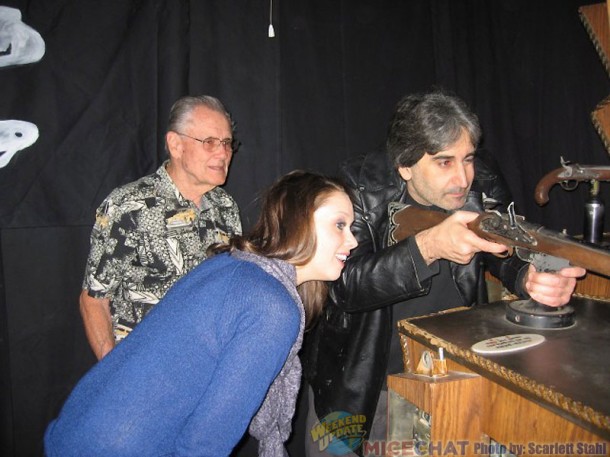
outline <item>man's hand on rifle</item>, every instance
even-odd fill
[[[469,229],[466,224],[476,218],[478,214],[474,212],[464,211],[457,211],[437,225],[416,234],[414,238],[427,265],[441,258],[461,264],[468,264],[476,252],[482,251],[497,254],[507,251],[507,246],[482,239]]]
[[[564,305],[568,303],[576,285],[576,279],[585,275],[586,270],[580,267],[572,267],[564,268],[555,273],[551,273],[537,272],[534,265],[530,264],[529,269],[524,279],[524,285],[525,289],[532,299],[542,304],[555,307]]]

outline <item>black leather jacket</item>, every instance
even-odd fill
[[[389,221],[387,208],[389,202],[404,202],[408,194],[406,184],[390,162],[386,153],[371,153],[365,156],[347,161],[340,169],[340,176],[352,190],[355,218],[352,230],[359,244],[352,252],[340,278],[331,285],[328,303],[316,326],[308,335],[303,353],[304,375],[314,391],[317,417],[322,418],[333,411],[343,411],[353,414],[363,414],[367,417],[366,429],[369,430],[386,372],[392,327],[392,305],[428,294],[431,280],[419,282],[408,239],[388,247],[387,236]],[[524,263],[515,257],[500,259],[487,254],[478,254],[468,265],[451,264],[452,275],[465,305],[474,305],[484,281],[481,269],[482,263],[511,290],[521,295],[525,295],[520,287],[515,290],[515,284],[521,284]],[[471,210],[482,210],[482,193],[507,205],[512,198],[503,179],[486,160],[485,151],[479,151],[475,157],[475,177],[466,207]]]

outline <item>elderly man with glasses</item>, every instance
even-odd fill
[[[205,259],[208,246],[214,243],[225,241],[231,236],[242,234],[238,207],[233,198],[219,187],[225,183],[235,146],[231,117],[219,100],[209,96],[187,96],[178,100],[171,109],[165,140],[169,158],[156,172],[113,190],[98,208],[91,236],[91,244],[80,300],[80,309],[89,343],[99,360],[136,326],[176,281]],[[168,327],[168,337],[181,329]]]

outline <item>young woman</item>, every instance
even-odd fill
[[[258,222],[249,236],[232,240],[229,246],[215,248],[219,254],[204,262],[179,281],[128,337],[87,373],[71,393],[58,418],[49,425],[45,435],[45,450],[48,457],[89,456],[227,456],[248,427],[251,434],[259,440],[259,455],[284,456],[284,442],[289,436],[301,374],[297,353],[301,345],[304,327],[319,313],[326,296],[325,282],[338,279],[349,252],[358,244],[349,229],[353,219],[352,205],[344,187],[338,182],[313,173],[297,171],[286,175],[273,185],[266,195]]]

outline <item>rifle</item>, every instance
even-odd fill
[[[556,184],[559,183],[564,190],[574,190],[580,181],[610,181],[610,166],[583,165],[575,164],[571,164],[567,162],[561,156],[561,161],[562,167],[554,170],[546,174],[538,183],[535,189],[534,199],[540,205],[546,204],[549,200],[548,194],[551,187]]]
[[[480,213],[478,217],[467,224],[468,228],[481,238],[506,245],[509,249],[505,256],[516,254],[520,259],[534,264],[538,271],[556,271],[569,265],[578,266],[610,277],[610,252],[581,242],[563,233],[553,231],[535,223],[527,222],[524,217],[514,214],[514,204],[510,203],[506,214],[494,211]],[[420,208],[413,206],[390,206],[390,243],[398,242],[421,231],[437,225],[447,218],[450,214]]]

